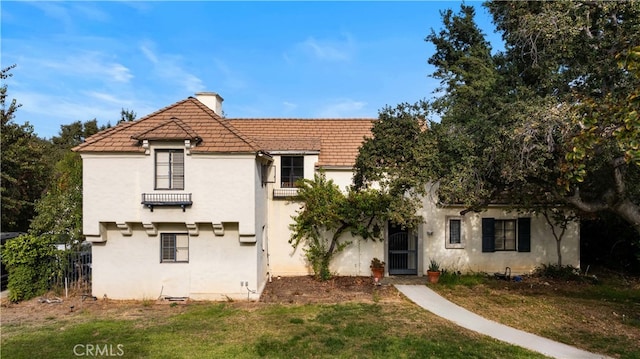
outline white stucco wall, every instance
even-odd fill
[[[256,272],[255,247],[241,244],[238,240],[238,227],[227,223],[224,236],[214,236],[212,228],[203,228],[199,236],[189,236],[189,263],[160,263],[160,235],[150,236],[142,228],[135,225],[131,236],[125,236],[113,225],[107,225],[107,242],[93,243],[92,286],[93,295],[101,298],[105,295],[113,299],[157,299],[160,295],[180,297],[188,297],[195,300],[225,300],[229,298],[246,300],[248,291],[241,285],[241,281],[249,283],[249,289],[256,290]],[[159,232],[187,233],[186,227],[180,224],[162,224],[158,226]],[[257,300],[257,293],[249,298]]]
[[[295,250],[288,242],[290,237],[289,225],[293,222],[291,217],[296,215],[296,211],[300,208],[299,204],[291,202],[287,199],[274,199],[270,190],[269,217],[269,259],[272,276],[285,276],[308,275],[314,273],[306,260],[302,245]],[[347,233],[340,240],[353,242],[344,252],[338,253],[332,262],[331,271],[340,275],[361,276],[370,276],[370,262],[373,257],[384,258],[384,242],[365,241],[355,238]],[[325,173],[328,179],[332,179],[342,190],[351,185],[353,173],[349,170],[343,169],[325,169]],[[312,179],[314,175],[317,156],[305,156],[305,178]],[[277,179],[274,188],[279,188],[281,174],[277,173]],[[279,166],[279,156],[275,156],[276,165]]]
[[[440,208],[431,203],[426,203],[422,213],[425,220],[422,231],[422,236],[424,240],[423,256],[426,270],[430,259],[436,259],[443,268],[456,271],[469,272],[504,273],[506,266],[510,268],[513,274],[528,274],[542,264],[557,264],[556,240],[544,217],[507,211],[502,208],[492,207],[485,211],[478,213],[471,212],[461,217],[459,212],[464,209],[459,207],[447,208]],[[509,219],[531,217],[531,252],[508,251],[482,252],[482,218]],[[562,249],[563,265],[571,265],[579,268],[580,264],[579,222],[574,222],[569,225],[562,241]],[[446,228],[449,216],[462,219],[462,228],[464,240],[464,248],[446,248]]]
[[[99,224],[104,222],[159,223],[167,222],[206,223],[239,222],[240,236],[253,237],[256,233],[256,212],[253,208],[256,204],[256,161],[254,154],[240,155],[223,155],[199,154],[185,155],[185,183],[184,190],[154,190],[154,161],[153,148],[176,148],[176,145],[165,144],[152,147],[152,154],[82,154],[83,162],[83,229],[86,236],[100,236]],[[153,213],[140,203],[142,193],[192,193],[193,205],[183,212],[181,208],[169,207],[155,207]]]
[[[185,153],[185,190],[154,190],[154,148],[181,148],[174,143],[152,144],[150,154],[101,154],[83,153],[83,227],[88,239],[93,242],[93,295],[121,299],[156,299],[162,290],[164,295],[189,297],[193,299],[225,300],[226,296],[237,299],[247,299],[247,287],[239,285],[248,281],[250,290],[257,291],[248,298],[257,299],[266,282],[267,263],[262,237],[267,218],[267,188],[262,186],[260,167],[254,154],[226,155]],[[189,263],[160,263],[160,236],[162,232],[189,233],[190,255]],[[179,207],[156,206],[152,211],[141,204],[141,193],[192,193],[193,204],[184,211]]]

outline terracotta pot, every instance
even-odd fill
[[[371,269],[374,279],[376,279],[378,281],[383,278],[384,274],[384,267],[372,267]]]
[[[439,279],[441,273],[438,271],[427,271],[427,274],[429,283],[438,283]]]

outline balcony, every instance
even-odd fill
[[[273,198],[289,198],[294,197],[298,195],[298,188],[276,188],[274,189],[273,190]]]
[[[141,203],[147,207],[153,212],[153,208],[156,206],[170,206],[181,207],[184,213],[186,207],[192,205],[192,193],[143,193]]]

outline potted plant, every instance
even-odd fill
[[[371,263],[370,267],[375,281],[378,282],[381,280],[384,275],[384,269],[385,263],[377,258],[378,257],[374,257],[371,261]]]
[[[430,259],[430,261],[429,266],[427,271],[428,281],[431,283],[438,283],[441,272],[440,271],[440,264],[434,259]]]

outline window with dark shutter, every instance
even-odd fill
[[[495,252],[495,238],[494,233],[495,227],[495,222],[494,218],[482,218],[482,252]]]
[[[531,218],[518,218],[518,252],[531,252]]]

